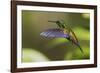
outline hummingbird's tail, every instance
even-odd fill
[[[85,56],[84,51],[82,49],[80,45],[78,45],[79,49],[80,49],[83,56],[84,58]]]
[[[79,44],[76,46],[78,46],[80,50],[84,55],[84,52]]]

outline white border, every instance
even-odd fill
[[[51,7],[47,7],[33,6],[26,6],[18,5],[17,8],[17,68],[22,68],[35,67],[39,67],[54,66],[69,65],[75,65],[90,64],[94,64],[94,35],[93,37],[94,33],[94,10],[90,9],[83,9],[69,8],[63,8]],[[21,40],[22,34],[21,36],[22,32],[21,30],[22,28],[22,20],[21,15],[22,17],[21,12],[23,10],[30,10],[43,11],[47,11],[62,12],[67,12],[82,13],[90,13],[90,26],[91,24],[90,29],[90,59],[88,60],[80,60],[66,61],[59,61],[45,62],[38,62],[34,63],[36,62],[32,63],[21,63],[21,55],[22,47],[21,49],[22,45],[21,43],[22,41],[21,42],[22,38]]]

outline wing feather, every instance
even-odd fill
[[[78,40],[73,30],[70,29],[70,36],[71,40],[75,43],[78,43]]]
[[[80,45],[76,36],[74,32],[70,29],[70,35],[71,41],[79,47],[82,53],[84,53]]]

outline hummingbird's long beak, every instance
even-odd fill
[[[58,21],[47,21],[49,22],[56,23]]]

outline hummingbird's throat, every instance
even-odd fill
[[[63,33],[65,34],[69,34],[69,31],[66,29],[62,29],[64,30]]]

